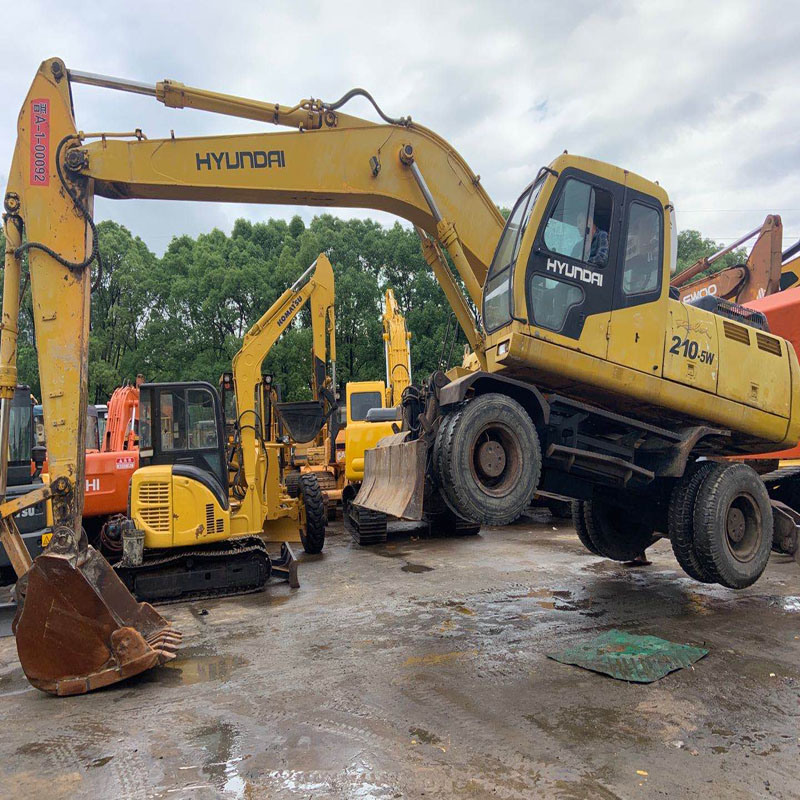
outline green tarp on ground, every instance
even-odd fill
[[[709,651],[703,648],[671,642],[654,636],[644,635],[635,635],[612,629],[589,641],[566,649],[557,653],[547,654],[549,658],[567,664],[572,664],[622,680],[643,683],[653,682],[676,670],[687,667],[704,657]]]

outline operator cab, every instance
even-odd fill
[[[588,317],[653,302],[661,297],[663,280],[665,213],[669,208],[664,191],[655,184],[599,162],[565,155],[541,170],[516,203],[506,223],[489,270],[483,302],[483,320],[489,334],[516,320],[573,339],[580,339]],[[515,302],[515,273],[518,265],[524,270],[525,307]],[[527,262],[516,264],[521,256]]]
[[[222,508],[228,509],[228,500],[224,432],[225,428],[219,394],[211,384],[204,382],[142,384],[140,389],[139,453],[141,466],[160,465],[172,465],[174,475],[191,478],[205,485],[216,497]]]

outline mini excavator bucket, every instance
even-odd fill
[[[414,520],[422,519],[427,453],[427,446],[424,440],[406,441],[408,431],[381,438],[376,447],[365,451],[364,479],[353,505],[401,519]]]
[[[299,443],[306,443],[312,441],[319,433],[326,420],[326,416],[323,403],[316,401],[300,401],[296,402],[285,402],[276,404],[281,421],[286,428],[291,439]]]
[[[77,546],[70,529],[57,529],[49,546],[34,562],[17,584],[19,608],[13,625],[20,662],[27,678],[35,688],[58,695],[80,694],[123,680],[174,658],[181,636],[149,604],[137,602],[105,559],[82,539]]]

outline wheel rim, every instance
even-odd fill
[[[743,493],[736,496],[731,503],[726,514],[725,525],[725,543],[732,556],[737,560],[744,563],[750,561],[758,553],[761,536],[761,515],[759,507],[752,496]]]
[[[471,465],[472,476],[486,494],[496,497],[502,497],[510,493],[517,484],[521,474],[522,458],[522,448],[516,435],[510,427],[498,422],[486,424],[480,431],[473,442]]]

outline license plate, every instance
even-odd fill
[[[41,545],[44,549],[49,543],[52,537],[52,532],[48,533],[46,533],[42,535],[41,540]]]

